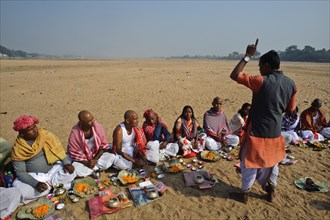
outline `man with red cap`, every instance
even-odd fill
[[[23,200],[22,202],[46,195],[50,192],[52,186],[59,184],[70,185],[71,181],[75,178],[76,174],[73,166],[68,162],[65,150],[60,142],[59,138],[52,133],[43,128],[38,128],[37,125],[40,121],[38,119],[32,116],[23,115],[15,119],[13,129],[19,133],[12,149],[11,153],[11,157],[17,177],[13,184],[21,190],[23,196]]]

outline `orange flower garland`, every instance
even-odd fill
[[[43,204],[45,205],[41,205],[37,207],[33,210],[33,215],[38,218],[42,218],[48,213],[50,206],[49,204]]]

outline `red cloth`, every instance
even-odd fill
[[[13,123],[14,124],[13,128],[16,132],[17,131],[23,130],[34,124],[38,124],[39,122],[39,121],[36,117],[32,116],[22,115],[23,116],[19,116]]]
[[[83,130],[80,128],[79,124],[77,124],[72,128],[68,142],[68,147],[67,149],[71,159],[79,161],[88,160],[89,160],[93,159],[100,148],[107,149],[109,148],[107,138],[106,138],[104,130],[101,124],[94,122],[94,124],[92,128],[93,135],[95,143],[94,148],[91,150],[88,148]]]
[[[109,214],[114,213],[124,208],[125,208],[129,207],[133,205],[131,201],[128,200],[128,198],[126,198],[120,201],[120,205],[118,207],[112,208],[108,207],[107,204],[107,203],[111,198],[118,197],[119,194],[116,194],[112,193],[111,189],[108,189],[107,191],[107,195],[94,197],[88,200],[88,205],[90,214],[90,218],[93,219],[101,215],[105,214]]]
[[[139,151],[140,152],[144,154],[146,154],[146,149],[147,149],[146,147],[147,141],[144,133],[142,128],[140,127],[133,127],[135,134],[135,143],[138,147]]]

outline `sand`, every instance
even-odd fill
[[[139,114],[139,120],[142,125],[144,109],[153,108],[171,129],[185,105],[192,105],[198,123],[202,124],[203,113],[211,107],[212,100],[216,95],[223,99],[223,108],[229,120],[234,115],[244,102],[250,102],[252,94],[248,89],[232,81],[229,76],[237,61],[175,60],[1,60],[0,136],[13,143],[17,134],[12,129],[12,124],[16,117],[23,114],[34,115],[40,119],[40,125],[58,135],[65,147],[71,128],[77,121],[77,115],[80,110],[86,109],[92,112],[96,120],[104,126],[109,142],[112,142],[112,132],[116,125],[123,121],[123,113],[130,108]],[[245,205],[229,198],[230,192],[239,190],[241,177],[235,170],[234,164],[239,161],[227,161],[223,159],[214,163],[206,163],[205,167],[219,179],[219,183],[211,189],[201,190],[185,186],[182,173],[168,174],[161,180],[169,187],[164,196],[159,200],[144,206],[127,208],[116,213],[101,216],[96,219],[264,219],[329,219],[330,202],[329,193],[311,193],[296,188],[293,184],[294,179],[310,176],[329,185],[330,156],[329,149],[317,151],[290,146],[293,155],[299,162],[290,166],[281,166],[277,190],[279,199],[274,203],[269,203],[264,198],[264,193],[258,183],[254,184],[249,203]],[[308,107],[315,97],[323,100],[323,108],[326,112],[327,119],[330,119],[330,69],[329,64],[282,62],[281,69],[296,82],[298,88],[297,103],[300,112]],[[58,211],[64,219],[89,219],[89,214],[85,199],[76,204],[68,204],[64,210]],[[258,74],[257,61],[252,61],[246,66],[245,71]],[[110,187],[116,192],[123,190],[127,193],[127,187]],[[110,171],[102,173],[101,179],[106,179]],[[146,170],[152,170],[153,166],[146,166]]]

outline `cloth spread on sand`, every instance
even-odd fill
[[[191,187],[189,186],[197,187],[200,189],[205,189],[210,188],[214,186],[216,182],[213,178],[209,171],[195,171],[193,172],[189,172],[183,173],[183,175],[186,186]],[[204,182],[200,184],[196,183],[195,179],[196,179],[197,176],[201,176],[204,178]]]
[[[131,201],[130,202],[126,196],[125,196],[121,198],[120,195],[125,195],[122,191],[118,194],[114,194],[110,189],[107,190],[101,192],[106,192],[104,196],[100,196],[94,197],[88,200],[89,211],[90,213],[90,218],[93,219],[101,215],[114,213],[124,208],[125,208],[129,207],[133,205]],[[120,201],[120,205],[117,207],[112,208],[108,207],[107,203],[111,198],[115,198],[117,197]]]
[[[203,127],[208,136],[212,136],[215,137],[222,132],[225,135],[230,133],[230,130],[228,124],[227,119],[223,111],[217,112],[214,111],[212,107],[211,109],[206,112],[205,113],[203,119]]]
[[[320,192],[327,192],[329,191],[329,187],[327,183],[323,182],[321,182],[311,177],[304,177],[294,180],[294,184],[297,188],[302,189],[307,191]]]
[[[64,160],[66,156],[66,153],[58,137],[52,133],[42,128],[38,129],[38,135],[31,147],[22,137],[18,136],[14,145],[12,149],[11,156],[12,160],[22,161],[27,160],[37,155],[42,150],[44,151],[48,164],[53,164],[59,160]]]
[[[318,137],[316,126],[323,126],[327,127],[327,123],[324,112],[320,109],[318,110],[318,114],[319,116],[318,121],[314,124],[311,107],[302,112],[300,117],[301,121],[301,130],[311,130],[316,138]]]
[[[92,160],[100,148],[107,149],[109,148],[107,139],[103,128],[102,125],[95,121],[92,127],[92,131],[95,143],[94,147],[93,149],[89,149],[88,145],[87,145],[84,133],[79,124],[77,124],[72,128],[68,142],[68,152],[70,155],[70,159],[79,161],[86,160]]]

